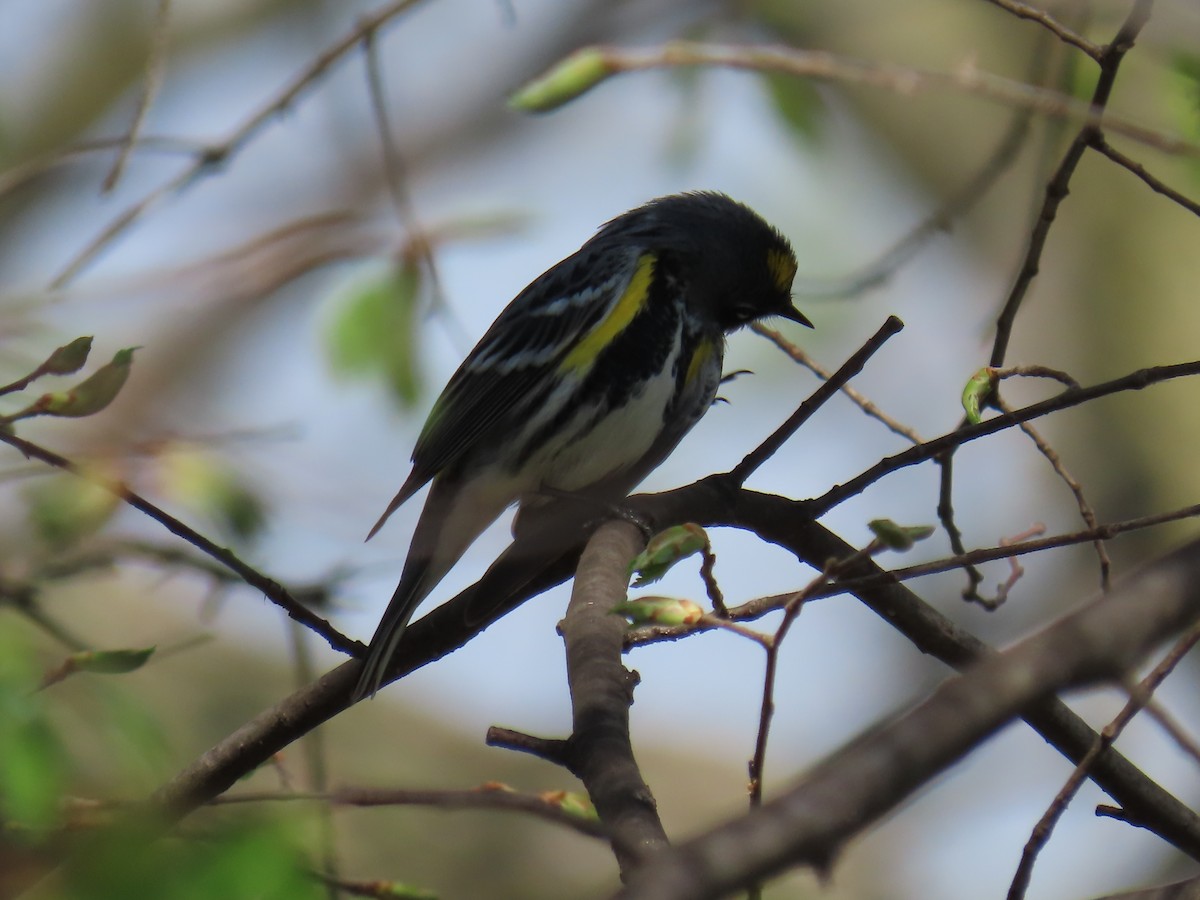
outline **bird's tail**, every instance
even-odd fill
[[[374,694],[383,683],[390,662],[416,609],[454,565],[470,545],[500,514],[509,503],[509,494],[488,489],[483,483],[465,484],[441,481],[435,479],[418,522],[400,580],[370,643],[353,699],[357,701]]]
[[[354,702],[374,695],[382,684],[388,666],[414,612],[437,582],[430,583],[428,576],[429,565],[420,566],[416,572],[410,556],[402,576],[370,643],[353,697]]]

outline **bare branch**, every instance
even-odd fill
[[[965,553],[914,565],[879,571],[877,575],[846,578],[817,591],[811,599],[821,599],[859,591],[864,588],[903,581],[997,560],[1012,560],[1024,555],[1100,540],[1109,540],[1125,533],[1200,516],[1200,503],[1144,517],[1099,524],[1095,527],[1044,538],[1014,542],[1002,541],[998,546],[974,549]],[[754,599],[727,610],[728,620],[705,616],[696,624],[675,626],[653,625],[641,626],[625,633],[626,650],[658,642],[678,640],[693,634],[725,627],[763,644],[763,636],[755,632],[732,629],[737,622],[753,621],[770,612],[783,609],[796,593],[789,592]],[[803,501],[783,501],[794,505],[793,513],[800,514]]]
[[[967,673],[948,680],[912,711],[850,743],[813,769],[798,786],[762,807],[662,854],[636,872],[617,897],[692,900],[712,899],[798,864],[826,867],[849,837],[881,817],[1012,719],[1059,690],[1120,677],[1163,639],[1200,617],[1200,542],[1195,542],[1159,561],[1107,594],[1008,650],[984,660]]]
[[[887,474],[937,457],[949,449],[1033,419],[1095,399],[1128,390],[1138,390],[1163,381],[1200,374],[1200,360],[1172,365],[1146,368],[1115,379],[1085,388],[1065,390],[1048,399],[973,425],[966,426],[884,459],[859,475],[833,488],[811,502],[815,515],[820,515],[849,498],[858,494]]]
[[[281,608],[293,619],[320,635],[336,650],[354,656],[364,651],[362,644],[349,639],[329,623],[298,602],[284,587],[247,564],[226,548],[221,547],[135,492],[122,482],[97,479],[71,460],[13,434],[0,429],[0,441],[13,447],[29,458],[34,458],[99,485],[233,572],[250,586],[259,590],[273,603]]]
[[[767,460],[826,402],[851,379],[886,342],[903,328],[903,324],[896,316],[889,316],[879,330],[828,379],[774,432],[740,462],[727,476],[739,486]]]
[[[833,374],[830,370],[820,365],[802,348],[787,339],[779,332],[760,323],[750,325],[751,330],[770,341],[796,363],[808,369],[824,381],[828,381]],[[847,383],[842,385],[841,391],[868,416],[876,419],[894,433],[904,437],[914,444],[920,444],[923,440],[917,432],[883,412],[871,401]]]
[[[138,144],[147,113],[161,86],[165,68],[168,28],[170,16],[170,0],[158,0],[158,9],[153,27],[151,44],[145,67],[142,89],[129,130],[121,140],[117,156],[109,173],[102,185],[102,192],[110,192],[119,181],[134,147]]]
[[[1088,529],[1095,529],[1098,525],[1098,519],[1079,482],[1066,468],[1059,454],[1032,424],[1025,422],[1018,427],[1029,437],[1060,479],[1072,493],[1081,517]],[[1110,581],[1111,561],[1103,540],[1098,539],[1093,543],[1098,559],[1101,590],[1107,590]],[[1007,413],[1013,410],[1002,400],[998,400],[1000,409]]]
[[[171,195],[187,188],[225,163],[249,144],[267,124],[290,107],[303,92],[327,74],[332,67],[392,19],[416,4],[420,0],[395,0],[363,18],[356,27],[316,57],[266,104],[254,112],[223,141],[209,146],[181,172],[141,198],[118,215],[70,261],[51,282],[50,289],[60,289],[70,282],[116,238],[145,213]]]
[[[569,750],[571,770],[583,781],[601,819],[611,832],[613,848],[623,874],[668,845],[652,794],[642,778],[634,758],[629,733],[629,708],[636,676],[624,668],[621,659],[625,622],[611,611],[626,596],[629,563],[645,544],[639,530],[629,522],[613,521],[598,528],[580,558],[568,610],[560,626],[566,650],[568,680],[572,697],[573,727]]]
[[[1120,132],[1109,117],[1103,117],[1121,64],[1148,17],[1153,0],[1136,0],[1113,42],[1105,47],[1098,60],[1101,70],[1089,107],[1096,117],[1087,119],[1066,152],[1046,187],[1044,200],[1029,238],[1025,255],[1018,274],[997,318],[997,331],[989,363],[996,367],[1003,365],[1016,316],[1038,271],[1048,236],[1062,201],[1068,196],[1070,182],[1085,151],[1104,129]]]
[[[218,795],[288,744],[346,708],[360,673],[357,660],[347,662],[268,709],[225,738],[175,776],[155,794],[154,802],[165,822],[173,821]],[[493,621],[531,597],[569,578],[579,551],[566,551],[549,563],[544,556],[530,557],[517,541],[490,568],[481,581],[409,626],[387,676],[392,681],[462,646]],[[725,485],[717,477],[662,495],[633,497],[631,505],[659,526],[687,522],[746,528],[818,565],[828,558],[845,557],[855,550],[802,512],[805,504]],[[923,602],[869,561],[853,573],[855,595],[911,640],[918,649],[961,669],[989,654],[989,647]],[[1169,842],[1200,858],[1200,818],[1111,748],[1100,756],[1091,777],[1123,806]],[[1057,700],[1048,700],[1027,713],[1028,723],[1072,761],[1082,758],[1095,739],[1095,732]]]
[[[801,50],[790,47],[753,45],[734,46],[686,41],[672,41],[657,47],[635,49],[598,45],[581,48],[576,54],[594,60],[601,79],[618,74],[655,69],[700,66],[776,72],[815,80],[873,87],[908,96],[932,89],[950,89],[1018,109],[1027,109],[1049,118],[1077,121],[1089,128],[1100,128],[1122,135],[1166,153],[1194,157],[1200,156],[1200,145],[1179,137],[1166,134],[1105,110],[1102,104],[1082,102],[1059,92],[980,71],[968,62],[951,72],[860,60],[822,51]],[[1131,47],[1136,29],[1123,29],[1123,38],[1104,48],[1104,65],[1111,65]],[[1128,22],[1140,20],[1139,8],[1134,10]]]
[[[1104,728],[1087,755],[1077,763],[1075,770],[1036,825],[1023,850],[1021,859],[1007,895],[1008,900],[1023,900],[1031,878],[1033,865],[1061,816],[1086,779],[1090,768],[1101,753],[1113,744],[1137,713],[1141,711],[1151,699],[1155,691],[1200,639],[1200,622],[1197,622],[1175,645],[1153,670],[1132,689],[1130,699],[1114,719]],[[1198,562],[1196,549],[1200,549],[1199,544],[1193,546],[1192,558],[1184,561],[1193,566]],[[1189,587],[1180,586],[1178,590],[1198,590],[1194,581]],[[1151,594],[1146,600],[1153,602],[1156,598]]]
[[[1175,190],[1148,172],[1142,164],[1117,150],[1104,139],[1103,135],[1096,135],[1091,142],[1091,147],[1136,176],[1155,192],[1161,194],[1195,215],[1200,216],[1200,203]]]
[[[521,812],[564,826],[590,837],[608,837],[607,831],[599,822],[571,814],[552,802],[547,795],[518,792],[499,784],[487,784],[476,788],[464,790],[344,787],[329,791],[299,792],[248,792],[215,798],[209,805],[221,805],[275,802],[317,802],[337,806],[365,808],[372,807],[416,806],[450,810],[467,810],[486,809]]]
[[[999,7],[1019,18],[1035,22],[1040,25],[1064,43],[1075,47],[1094,59],[1099,60],[1104,48],[1089,41],[1060,23],[1045,11],[1015,0],[986,0],[994,5]]]

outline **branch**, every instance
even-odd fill
[[[1096,135],[1092,140],[1090,146],[1097,151],[1136,176],[1152,190],[1171,200],[1193,214],[1200,217],[1200,204],[1178,191],[1168,186],[1162,181],[1148,172],[1142,164],[1117,150],[1104,139],[1103,135]]]
[[[889,339],[903,329],[903,322],[895,316],[889,316],[877,332],[807,399],[797,409],[783,424],[747,456],[727,476],[738,485],[743,484],[748,477],[767,460],[822,406],[844,386]]]
[[[146,63],[142,89],[128,132],[121,140],[117,156],[109,173],[102,184],[102,192],[109,192],[113,190],[121,177],[134,147],[139,143],[147,113],[161,87],[166,61],[167,38],[169,30],[170,0],[158,0],[158,7],[152,33],[151,44]]]
[[[1102,136],[1102,128],[1116,132],[1120,131],[1109,118],[1103,118],[1122,61],[1148,18],[1152,0],[1136,0],[1113,42],[1104,47],[1097,60],[1101,69],[1089,108],[1095,116],[1086,120],[1063,157],[1046,187],[1044,200],[1029,238],[1021,268],[997,319],[997,331],[989,363],[993,368],[1003,365],[1016,316],[1039,269],[1041,256],[1061,202],[1068,196],[1070,181],[1084,153],[1095,139]]]
[[[359,662],[351,660],[256,716],[177,774],[155,794],[153,802],[166,823],[181,817],[230,788],[238,779],[305,734],[348,707],[359,673]],[[571,577],[579,551],[565,551],[548,565],[544,557],[530,558],[514,543],[477,583],[409,626],[386,677],[391,681],[438,659],[468,642],[494,621],[533,596]],[[855,549],[803,514],[805,503],[733,487],[716,476],[665,494],[632,498],[628,503],[657,527],[692,521],[709,527],[722,525],[750,530],[818,567],[827,559],[846,557]],[[965,668],[992,651],[987,645],[943,616],[873,563],[863,563],[847,577],[870,579],[854,586],[852,593],[922,650],[956,668]],[[1200,818],[1111,747],[1096,761],[1091,778],[1139,821],[1190,856],[1200,859]],[[1094,743],[1097,734],[1062,703],[1051,698],[1027,713],[1027,722],[1067,758],[1077,763]]]
[[[1200,360],[1185,363],[1145,368],[1115,379],[1084,388],[1068,389],[1046,400],[1020,408],[974,425],[960,428],[886,458],[845,483],[837,485],[820,497],[811,501],[813,517],[818,517],[849,498],[855,496],[886,475],[912,465],[929,460],[951,449],[1033,419],[1095,399],[1128,390],[1138,390],[1163,381],[1200,374]]]
[[[968,62],[951,72],[856,59],[823,51],[803,50],[783,46],[714,44],[680,40],[653,47],[636,49],[602,45],[585,46],[521,90],[512,102],[520,108],[544,111],[571,100],[614,75],[661,68],[716,67],[778,73],[808,79],[879,88],[907,97],[932,89],[948,89],[1052,118],[1078,121],[1088,128],[1102,128],[1171,154],[1200,157],[1200,145],[1147,127],[1107,111],[1100,105],[1080,101],[1060,92],[981,71]],[[1131,45],[1135,33],[1126,28],[1103,50],[1109,60],[1118,59]],[[1147,0],[1139,0],[1130,20],[1135,21]],[[558,76],[563,71],[576,78]]]
[[[564,826],[591,837],[607,837],[608,833],[600,823],[567,812],[545,795],[517,792],[496,783],[465,790],[344,787],[331,791],[282,793],[276,792],[246,793],[215,798],[209,805],[223,805],[268,802],[290,802],[303,801],[327,803],[331,805],[363,808],[386,806],[418,806],[449,810],[472,809],[492,809],[522,812]]]
[[[290,617],[323,637],[333,649],[354,656],[365,651],[361,644],[345,636],[328,622],[297,601],[283,586],[242,561],[231,551],[216,544],[118,481],[99,480],[88,474],[76,463],[47,449],[0,429],[0,441],[13,447],[29,458],[34,458],[97,484],[160,524],[166,529],[233,572],[247,584],[263,593],[266,598],[286,612]]]
[[[269,760],[273,755],[350,706],[352,693],[360,675],[360,662],[356,659],[346,662],[272,706],[220,741],[174,776],[156,792],[150,802],[167,825],[228,790],[238,779]],[[570,578],[579,555],[567,553],[548,565],[543,557],[532,561],[518,540],[490,567],[481,580],[409,626],[392,659],[383,683],[390,683],[462,647],[498,619],[530,598]]]
[[[992,655],[995,650],[941,614],[902,585],[893,582],[872,560],[860,560],[847,574],[843,586],[922,651],[961,671]],[[1200,816],[1155,783],[1111,747],[1100,756],[1091,770],[1092,780],[1127,809],[1133,807],[1148,827],[1194,859],[1200,859]],[[802,520],[786,511],[793,500],[742,490],[736,505],[733,521],[764,539],[784,547],[815,568],[828,559],[848,557],[856,549],[813,520]],[[1033,706],[1023,715],[1027,723],[1068,759],[1077,764],[1091,749],[1098,734],[1060,701],[1051,697]],[[871,583],[854,583],[849,579],[871,578]]]
[[[750,325],[750,330],[763,337],[772,343],[792,360],[810,371],[823,381],[827,381],[833,376],[832,372],[815,361],[804,349],[785,338],[783,334],[760,323]],[[861,409],[864,414],[877,420],[892,432],[905,438],[913,444],[919,444],[924,441],[917,432],[881,410],[877,405],[847,383],[842,385],[840,389],[842,393]]]
[[[1185,519],[1200,517],[1200,503],[1153,515],[1107,523],[1073,532],[977,549],[961,554],[912,565],[888,569],[877,569],[876,574],[842,579],[815,592],[811,599],[824,599],[849,593],[857,595],[862,589],[895,583],[997,560],[1013,560],[1020,556],[1101,540],[1109,540],[1122,534]],[[781,610],[797,595],[792,591],[753,599],[726,610],[727,620],[706,615],[693,625],[645,625],[626,631],[625,650],[654,643],[681,639],[689,635],[758,619],[770,612]],[[803,516],[803,501],[784,500],[794,506],[794,514]],[[744,636],[759,640],[761,636],[752,631],[738,631]]]
[[[567,746],[570,770],[583,781],[601,819],[611,833],[613,848],[623,875],[668,845],[652,794],[640,774],[630,742],[629,712],[636,675],[626,670],[621,661],[625,622],[611,610],[627,596],[629,563],[645,544],[637,528],[628,522],[612,521],[600,527],[588,542],[579,562],[568,610],[560,626],[566,649],[567,673],[573,708],[573,730]]]
[[[1085,782],[1089,768],[1103,751],[1114,743],[1134,717],[1150,703],[1158,687],[1200,640],[1200,623],[1195,623],[1170,651],[1141,682],[1135,685],[1125,706],[1109,724],[1105,726],[1089,753],[1078,763],[1074,771],[1037,824],[1023,851],[1022,856],[1008,894],[1009,900],[1023,900],[1031,877],[1034,863],[1068,804]]]
[[[1060,23],[1047,12],[1030,6],[1017,0],[986,0],[994,5],[999,7],[1019,18],[1035,22],[1057,37],[1060,41],[1075,47],[1094,59],[1100,60],[1103,48],[1089,41]]]
[[[188,188],[205,176],[212,173],[243,149],[267,124],[290,107],[303,92],[322,77],[338,62],[395,17],[415,4],[419,0],[395,0],[363,18],[357,26],[316,57],[264,106],[254,112],[223,141],[218,144],[206,146],[187,168],[140,199],[118,215],[69,262],[50,284],[51,289],[61,289],[76,277],[102,250],[148,210],[170,195]]]
[[[714,898],[801,863],[825,867],[848,838],[877,820],[1022,712],[1060,690],[1121,677],[1161,641],[1200,617],[1200,541],[1187,545],[1126,581],[1110,594],[1064,617],[1059,622],[939,686],[925,701],[905,715],[841,748],[786,794],[683,845],[665,852],[636,872],[617,897],[694,900]]]

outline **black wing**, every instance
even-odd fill
[[[413,478],[419,486],[487,440],[498,424],[512,418],[513,409],[555,388],[559,364],[581,336],[591,329],[626,290],[638,265],[635,251],[614,253],[611,246],[600,252],[587,245],[539,277],[509,304],[457,370],[435,404],[413,451]]]

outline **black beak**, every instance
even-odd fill
[[[802,313],[797,309],[789,304],[782,309],[775,312],[775,314],[789,320],[810,328],[814,327],[810,320]]]

